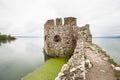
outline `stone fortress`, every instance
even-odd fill
[[[62,19],[63,18],[56,18],[56,20],[53,19],[47,20],[45,24],[44,25],[44,33],[45,37],[44,48],[47,55],[51,56],[55,56],[64,57],[72,55],[72,53],[73,53],[77,43],[78,38],[80,38],[84,37],[84,41],[86,42],[90,42],[91,44],[92,40],[92,36],[91,33],[89,29],[89,24],[85,24],[87,25],[81,27],[77,26],[77,23],[76,18],[72,17],[65,17],[63,22]]]
[[[44,51],[45,49],[45,54],[49,56],[55,57],[55,56],[68,58],[69,59],[67,63],[62,66],[61,70],[55,80],[104,80],[116,80],[115,76],[113,74],[116,67],[114,67],[112,68],[110,63],[108,62],[109,58],[109,57],[105,55],[107,54],[106,51],[102,50],[102,48],[92,42],[92,36],[89,28],[89,24],[87,24],[84,26],[78,27],[77,24],[76,18],[72,17],[66,17],[63,22],[61,18],[56,18],[56,20],[51,19],[51,20],[46,21],[45,25],[44,26],[45,39],[44,46],[45,44]],[[64,21],[64,25],[63,23]],[[107,72],[109,73],[106,73]]]
[[[69,59],[68,62],[63,65],[60,71],[56,77],[55,76],[55,80],[118,80],[120,77],[116,77],[114,74],[119,72],[120,74],[120,67],[113,64],[114,63],[109,62],[110,58],[104,50],[100,47],[92,42],[92,37],[91,33],[89,29],[89,25],[87,23],[85,26],[79,27],[77,25],[76,18],[72,17],[66,17],[63,22],[61,18],[57,18],[55,21],[53,19],[49,20],[48,19],[44,25],[44,31],[45,35],[44,39],[45,39],[44,43],[44,47],[45,55],[52,57],[64,57]],[[33,77],[34,73],[36,73],[38,74],[39,69],[38,69],[32,73],[28,75],[28,79],[30,77]],[[41,75],[36,75],[33,79],[39,80],[40,76]],[[22,80],[27,80],[23,78],[22,78]],[[35,78],[37,77],[38,79]],[[64,25],[63,23],[64,21]]]

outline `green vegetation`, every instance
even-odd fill
[[[109,57],[108,61],[112,64],[116,66],[117,64],[113,59]]]
[[[89,63],[93,66],[92,67],[94,66],[92,62]]]
[[[56,58],[54,57],[58,58],[56,56],[52,57],[54,56],[47,55],[47,54],[44,48],[43,49],[44,57],[45,61],[51,58]]]
[[[1,34],[0,32],[0,46],[2,42],[4,44],[8,42],[9,42],[9,43],[14,40],[16,39],[16,38],[10,35]]]
[[[53,58],[48,60],[47,60],[44,65],[39,68],[33,72],[22,78],[22,80],[54,80],[56,76],[57,76],[60,71],[62,66],[64,65],[62,64],[64,64],[68,61],[64,58]]]
[[[118,79],[116,80],[120,80],[120,72],[116,71],[115,72],[115,77]]]
[[[111,58],[109,57],[111,56],[107,55],[104,51],[105,54],[104,54],[107,58],[108,56],[108,62],[109,62],[114,65],[116,66],[120,66],[120,65],[119,65]],[[116,80],[120,80],[120,72],[116,71],[115,70],[114,74],[116,78]]]
[[[112,64],[116,66],[120,66],[120,65],[117,64],[113,59],[109,57],[108,61]],[[120,80],[120,72],[119,71],[115,71],[114,76],[115,74],[116,80]]]
[[[73,49],[66,50],[64,54],[67,59],[71,59],[69,58],[73,55],[74,49],[72,48]]]
[[[52,58],[59,58],[61,56],[56,55],[54,50],[53,49],[49,49],[49,51],[50,55],[47,55],[47,54],[44,48],[43,47],[43,52],[45,56],[45,60]],[[74,49],[68,49],[70,50],[65,50],[62,57],[65,57],[67,59],[71,59],[69,58],[73,55]]]
[[[0,32],[0,40],[15,40],[16,38],[10,35],[1,34]]]
[[[85,54],[84,53],[84,58],[87,59],[87,55]]]

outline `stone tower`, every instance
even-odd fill
[[[89,26],[88,24],[82,27],[78,27],[76,23],[77,23],[76,20],[76,18],[72,17],[65,17],[64,20],[64,25],[62,19],[60,18],[56,18],[56,20],[50,19],[52,20],[47,20],[45,24],[44,25],[44,45],[45,53],[50,56],[57,56],[64,57],[68,56],[72,54],[76,46],[77,39],[81,36],[81,31],[85,32],[84,33],[85,42],[86,41],[91,42],[92,40],[91,41],[92,37],[91,34],[89,30]]]

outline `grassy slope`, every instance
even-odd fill
[[[64,63],[66,63],[67,60],[62,58],[53,58],[55,59],[50,59],[45,62],[45,64],[33,72],[26,76],[21,79],[23,80],[54,80],[57,75],[59,72]]]

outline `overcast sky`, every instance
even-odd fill
[[[57,17],[61,17],[62,18],[70,16],[76,17],[78,19],[77,23],[79,27],[80,26],[87,24],[90,24],[91,31],[94,37],[95,36],[115,36],[120,35],[120,0],[0,0],[0,32],[17,36],[43,36],[44,32],[43,33],[44,26],[43,26],[47,19],[53,19]]]

